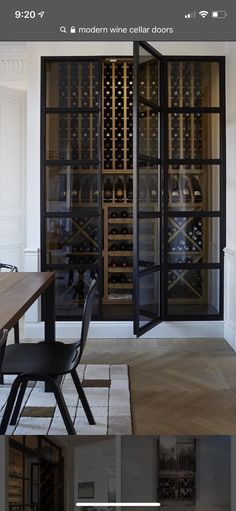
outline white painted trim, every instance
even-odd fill
[[[225,269],[224,273],[225,277],[224,293],[225,299],[225,310],[224,315],[225,319],[224,330],[224,337],[231,347],[236,351],[236,296],[235,292],[236,270],[236,251],[230,248],[226,247],[224,250],[225,256]]]
[[[160,338],[192,338],[205,338],[222,339],[224,336],[224,321],[201,321],[189,322],[185,322],[164,322],[154,328],[149,332],[142,336],[141,339]],[[106,339],[113,339],[115,340],[119,338],[128,339],[136,338],[133,334],[133,322],[122,322],[92,321],[90,325],[89,338]],[[72,339],[80,337],[81,322],[56,322],[56,337],[59,339],[65,338]],[[38,338],[42,339],[44,336],[44,326],[43,322],[26,322],[25,327],[25,338]]]

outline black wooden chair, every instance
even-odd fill
[[[1,263],[0,264],[0,271],[3,269],[5,269],[9,271],[10,272],[18,272],[18,268],[15,266],[9,264]],[[17,322],[14,326],[14,339],[15,343],[19,343],[19,322]]]
[[[77,435],[61,390],[58,376],[59,377],[70,373],[77,391],[89,423],[91,425],[95,424],[93,416],[76,370],[82,356],[86,341],[92,312],[93,302],[97,287],[97,282],[94,278],[90,285],[87,297],[85,301],[83,314],[81,336],[78,342],[67,344],[60,342],[23,343],[6,346],[2,364],[0,371],[4,375],[9,374],[13,375],[18,374],[12,385],[0,427],[0,435],[5,434],[8,424],[15,425],[18,417],[28,382],[31,381],[44,381],[47,385],[48,389],[53,392],[69,435]]]

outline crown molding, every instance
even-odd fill
[[[19,43],[15,42],[13,43],[9,43],[0,43],[0,81],[24,81],[27,79],[28,65],[28,43]]]

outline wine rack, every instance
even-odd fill
[[[195,448],[195,440],[189,440],[187,441],[178,441],[173,448],[168,448],[162,447],[161,442],[159,444],[159,461],[158,484],[158,499],[161,501],[169,501],[173,500],[178,501],[189,501],[194,502],[195,498],[195,475],[196,471]]]
[[[133,180],[132,176],[133,160],[133,66],[130,60],[124,61],[119,59],[115,62],[105,61],[103,65],[103,129],[104,137],[103,148],[103,187],[102,194],[104,221],[104,243],[103,247],[104,267],[104,292],[103,301],[104,305],[131,304],[133,297],[133,217],[132,213],[133,199]]]

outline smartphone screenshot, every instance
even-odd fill
[[[236,511],[235,473],[236,459],[236,226],[236,34],[235,30],[236,6],[229,0],[139,2],[96,0],[76,1],[14,0],[0,3],[0,477],[1,511],[114,511],[165,508],[169,511]]]

